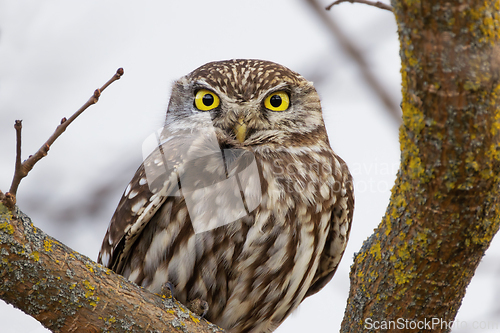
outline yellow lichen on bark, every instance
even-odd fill
[[[460,2],[410,1],[393,1],[394,12],[398,23],[402,62],[403,124],[400,129],[401,164],[386,213],[381,223],[356,256],[351,272],[351,289],[342,328],[342,332],[361,332],[365,327],[365,320],[393,320],[399,318],[418,321],[437,317],[447,321],[454,319],[471,278],[480,260],[498,229],[500,221],[500,112],[499,89],[500,50],[498,46],[500,26],[499,1],[468,1]]]
[[[180,326],[191,332],[222,332],[224,331],[191,313],[172,298],[165,299],[146,291],[117,274],[74,251],[34,227],[29,218],[16,209],[15,216],[6,210],[4,205],[0,202],[0,275],[2,279],[0,285],[0,298],[24,311],[38,320],[46,327],[55,332],[72,332],[76,331],[95,332],[177,332]]]

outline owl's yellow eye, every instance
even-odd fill
[[[266,108],[272,111],[283,111],[287,110],[290,104],[289,96],[286,92],[282,91],[278,91],[273,93],[266,97],[264,104]]]
[[[211,110],[217,107],[220,103],[219,97],[214,93],[206,89],[201,89],[196,93],[195,100],[195,107],[202,111],[206,111]]]

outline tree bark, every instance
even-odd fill
[[[0,202],[0,298],[20,309],[40,321],[45,327],[54,332],[194,332],[198,333],[209,332],[223,332],[223,330],[190,312],[181,304],[171,298],[166,298],[153,294],[67,247],[34,226],[29,218],[17,209],[15,213],[16,217]]]
[[[474,272],[499,227],[500,209],[500,125],[499,96],[500,88],[498,71],[500,63],[499,32],[500,1],[469,0],[465,1],[405,0],[392,0],[398,27],[402,62],[403,124],[400,128],[401,164],[388,208],[382,222],[356,255],[350,274],[351,286],[341,332],[379,331],[391,321],[422,331],[432,327],[412,327],[432,322],[434,331],[449,331]]]

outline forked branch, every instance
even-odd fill
[[[109,80],[100,88],[95,90],[93,94],[85,104],[68,119],[67,120],[64,116],[54,132],[35,154],[29,156],[29,158],[23,162],[21,160],[21,140],[22,120],[16,120],[14,127],[16,131],[16,161],[14,177],[9,191],[5,195],[0,197],[5,206],[11,209],[13,208],[16,202],[16,196],[19,185],[22,179],[27,176],[37,162],[45,156],[46,156],[51,146],[54,142],[78,116],[90,106],[98,102],[100,95],[110,84],[119,79],[124,73],[123,68],[119,68],[110,80]]]

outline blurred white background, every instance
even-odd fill
[[[344,50],[307,1],[294,0],[212,1],[156,1],[136,2],[120,0],[74,2],[59,0],[0,0],[0,189],[7,192],[13,173],[15,150],[14,119],[23,119],[23,159],[35,152],[54,130],[62,117],[69,117],[121,66],[126,74],[104,92],[98,104],[87,110],[53,145],[49,153],[21,183],[18,195],[18,205],[44,231],[76,250],[95,260],[109,221],[123,190],[141,161],[141,146],[144,138],[162,126],[172,81],[209,61],[236,58],[257,58],[278,62],[314,81],[322,100],[324,115],[333,148],[349,164],[355,180],[356,207],[349,245],[334,279],[321,292],[305,301],[276,332],[336,332],[340,327],[349,288],[349,269],[354,254],[378,224],[385,211],[399,164],[398,123],[363,78],[359,67]],[[327,14],[358,49],[394,104],[400,104],[400,70],[399,45],[395,20],[390,12],[367,6],[346,3],[335,7]],[[457,319],[470,325],[455,331],[470,332],[474,321],[500,323],[499,287],[500,263],[500,242],[497,237],[480,266],[470,286]],[[0,301],[0,332],[48,332],[39,323]],[[317,0],[324,7],[330,2]]]

